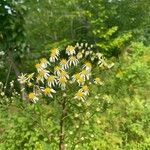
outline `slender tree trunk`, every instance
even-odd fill
[[[10,64],[11,64],[17,78],[18,78],[19,74],[20,76],[20,71],[17,66],[13,57],[13,54],[12,49],[9,49],[8,52],[8,59]],[[27,96],[25,95],[27,95],[25,89],[25,85],[20,83],[19,83],[21,94],[21,96],[23,100],[27,100]]]
[[[66,108],[65,99],[63,99],[61,103],[62,115],[61,113],[60,124],[60,129],[59,142],[59,150],[65,150],[64,139],[65,139],[64,126],[64,119],[66,115]]]

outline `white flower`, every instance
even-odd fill
[[[27,76],[27,74],[20,73],[22,74],[19,76],[18,77],[18,81],[22,84],[26,83],[28,79]]]
[[[50,75],[47,79],[48,82],[48,86],[51,87],[56,85],[57,84],[57,80],[56,76],[52,75]]]
[[[75,95],[74,99],[78,99],[83,101],[84,103],[85,99],[85,95],[84,92],[83,92],[79,90]]]
[[[85,82],[85,78],[80,74],[82,73],[77,73],[72,76],[73,81],[72,79],[73,82],[77,81],[77,82],[79,85],[80,86],[84,84]]]
[[[78,80],[81,76],[80,73],[77,73],[72,76],[73,82]]]
[[[99,60],[103,59],[103,54],[101,53],[96,53],[96,57],[97,56]]]
[[[50,59],[49,57],[50,62],[56,62],[54,61],[58,60],[59,53],[59,49],[55,48],[51,50]]]
[[[88,81],[91,74],[89,70],[82,70],[80,74],[82,75],[80,76],[84,78],[85,81],[87,79]]]
[[[60,76],[60,74],[63,70],[61,67],[57,66],[55,66],[54,69],[54,74],[58,76]]]
[[[96,84],[103,85],[103,83],[99,77],[96,77],[94,80],[95,85]]]
[[[66,86],[66,84],[67,80],[65,76],[61,76],[58,80],[58,84],[60,85],[62,90],[65,90]]]
[[[91,71],[92,67],[92,64],[90,62],[86,62],[83,67],[83,70],[85,67],[85,70]]]
[[[84,43],[81,43],[80,46],[83,47],[84,45]]]
[[[40,71],[39,72],[39,73],[37,77],[37,78],[43,82],[45,78],[46,80],[49,76],[49,71],[44,69]]]
[[[88,47],[88,43],[85,43],[85,47]]]
[[[70,55],[76,54],[75,49],[75,47],[68,45],[68,47],[66,48],[66,52],[69,56]]]
[[[50,66],[50,64],[46,58],[42,58],[41,60],[40,58],[40,64],[42,68],[46,68],[49,63]]]
[[[4,96],[6,94],[3,92],[1,92],[1,96]]]
[[[63,59],[60,61],[60,65],[62,69],[68,69],[69,67],[69,66],[66,59]]]
[[[89,95],[89,89],[87,85],[83,85],[85,86],[81,86],[83,87],[79,90],[83,92],[85,96],[88,95]]]
[[[81,59],[83,56],[82,52],[78,52],[77,57],[77,59]]]
[[[53,97],[52,93],[56,93],[57,92],[53,89],[48,87],[46,87],[43,91],[45,95],[46,95],[53,98]]]
[[[85,54],[86,58],[90,53],[90,51],[86,51]]]
[[[69,79],[69,75],[66,71],[62,70],[64,71],[61,71],[59,76],[62,77],[64,76],[66,79]]]
[[[70,56],[72,57],[69,57],[68,64],[70,67],[72,65],[77,66],[78,62],[79,63],[78,59],[74,56]]]
[[[0,56],[1,56],[5,55],[4,51],[0,51]]]
[[[35,93],[32,92],[28,94],[28,96],[29,100],[33,101],[35,103],[39,100]]]
[[[79,43],[76,43],[76,47],[79,47]]]
[[[40,63],[37,63],[35,66],[38,72],[42,70],[43,69]]]

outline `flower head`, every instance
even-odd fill
[[[99,77],[96,77],[94,80],[95,85],[96,84],[103,85],[103,83]]]
[[[53,89],[48,87],[46,87],[43,91],[45,95],[49,95],[48,96],[53,98],[53,97],[52,93],[56,93],[57,92]]]
[[[78,52],[77,57],[77,59],[81,59],[83,56],[82,52]]]
[[[50,59],[49,58],[50,62],[56,62],[54,61],[58,60],[59,53],[59,49],[55,48],[51,50]]]
[[[37,76],[37,80],[41,80],[43,83],[45,78],[46,80],[49,76],[49,72],[50,71],[46,70],[42,69],[44,70],[40,70],[38,75]]]
[[[32,92],[28,94],[28,96],[29,100],[30,100],[36,103],[39,99],[38,98],[35,93]]]
[[[66,71],[62,70],[60,73],[61,78],[62,77],[66,77],[65,78],[69,79],[69,75]]]
[[[23,74],[23,73],[19,76],[18,77],[18,81],[22,84],[26,83],[28,79],[27,76],[27,74]]]
[[[58,76],[60,76],[60,73],[64,70],[59,66],[55,66],[54,69],[54,74]]]
[[[57,77],[53,75],[51,75],[47,78],[48,84],[48,86],[51,87],[56,85],[57,83]]]
[[[86,62],[83,67],[83,70],[85,67],[85,70],[89,70],[89,72],[92,68],[92,64],[90,62]]]
[[[62,69],[66,69],[69,68],[68,64],[66,59],[62,59],[60,62],[60,65]]]
[[[46,68],[48,64],[50,64],[46,58],[42,58],[41,60],[40,58],[40,64],[42,68]]]
[[[60,76],[59,80],[58,78],[58,83],[61,87],[62,90],[65,90],[66,86],[66,84],[67,80],[65,76]]]
[[[68,65],[71,66],[72,65],[77,66],[78,62],[79,63],[78,59],[74,56],[70,56],[68,61]]]
[[[75,51],[75,47],[69,45],[66,49],[66,53],[69,55],[72,55],[76,53]]]
[[[89,78],[91,74],[89,70],[82,70],[81,72],[81,76],[85,79],[89,80]]]
[[[84,92],[83,92],[79,90],[75,95],[75,97],[73,98],[81,100],[84,102],[85,98],[85,96]]]
[[[79,90],[81,91],[85,94],[83,95],[89,95],[89,89],[87,85],[83,85],[85,86],[81,86],[83,87]]]

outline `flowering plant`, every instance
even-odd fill
[[[45,97],[49,97],[50,102],[55,101],[55,108],[57,103],[58,109],[56,111],[57,114],[56,118],[59,118],[59,140],[56,138],[59,142],[59,149],[64,150],[65,144],[65,139],[67,139],[67,134],[73,134],[73,129],[69,129],[68,125],[76,127],[74,128],[79,130],[81,122],[76,121],[80,116],[81,112],[83,112],[82,115],[81,120],[86,118],[86,124],[88,124],[88,119],[91,118],[91,114],[88,109],[90,105],[93,107],[91,102],[86,99],[91,97],[91,93],[95,92],[92,85],[96,85],[96,87],[101,86],[105,83],[104,82],[101,77],[102,70],[106,69],[110,69],[114,64],[108,64],[104,56],[99,52],[96,49],[93,45],[88,45],[86,42],[85,44],[81,43],[81,44],[77,43],[75,46],[69,45],[64,49],[62,50],[59,48],[55,48],[51,50],[49,58],[43,58],[35,65],[37,72],[29,74],[22,74],[18,80],[22,83],[28,85],[29,89],[33,89],[28,95],[29,100],[35,103],[41,100],[43,96]],[[101,109],[96,108],[96,113]],[[81,140],[84,141],[85,137],[81,137]],[[75,138],[73,138],[73,139],[75,143]],[[98,94],[95,99],[99,96]],[[66,126],[65,123],[68,122]],[[68,131],[65,130],[66,127]]]
[[[37,70],[37,73],[26,74],[22,74],[19,78],[18,80],[22,83],[27,83],[31,88],[33,85],[33,91],[28,94],[28,99],[34,102],[38,101],[39,100],[39,96],[43,95],[48,96],[52,98],[58,94],[58,91],[61,91],[62,96],[66,96],[68,91],[69,93],[72,88],[74,92],[75,92],[73,97],[76,99],[81,100],[83,103],[89,94],[89,85],[92,84],[103,85],[103,82],[100,76],[100,73],[103,68],[110,68],[115,64],[107,64],[105,58],[102,53],[97,52],[96,50],[92,50],[93,46],[94,45],[88,45],[87,43],[83,44],[84,43],[78,44],[78,42],[75,46],[69,45],[67,46],[65,50],[60,50],[59,48],[55,48],[51,50],[49,58],[41,58],[39,62],[35,66]]]

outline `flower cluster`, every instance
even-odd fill
[[[67,46],[65,50],[60,50],[59,48],[55,48],[50,51],[50,57],[46,59],[47,58],[42,58],[35,66],[37,70],[37,75],[36,73],[35,77],[33,73],[28,75],[27,74],[23,74],[17,79],[23,84],[28,83],[28,85],[31,84],[31,80],[33,80],[33,75],[35,79],[35,82],[38,86],[40,90],[37,92],[32,91],[34,92],[29,93],[28,98],[34,102],[38,101],[38,96],[42,94],[49,97],[53,98],[53,94],[57,93],[59,90],[64,91],[65,91],[66,94],[70,89],[66,87],[71,87],[76,89],[75,93],[74,94],[74,99],[76,99],[80,100],[84,102],[86,98],[89,94],[89,84],[94,83],[92,84],[103,85],[103,81],[102,80],[99,76],[97,77],[95,73],[93,74],[95,68],[100,68],[103,66],[108,66],[102,54],[93,50],[92,51],[93,45],[88,45],[86,42],[85,44],[81,43],[81,44],[77,43],[75,46],[69,45]],[[64,54],[62,58],[61,54]],[[98,75],[100,73],[96,71]]]

